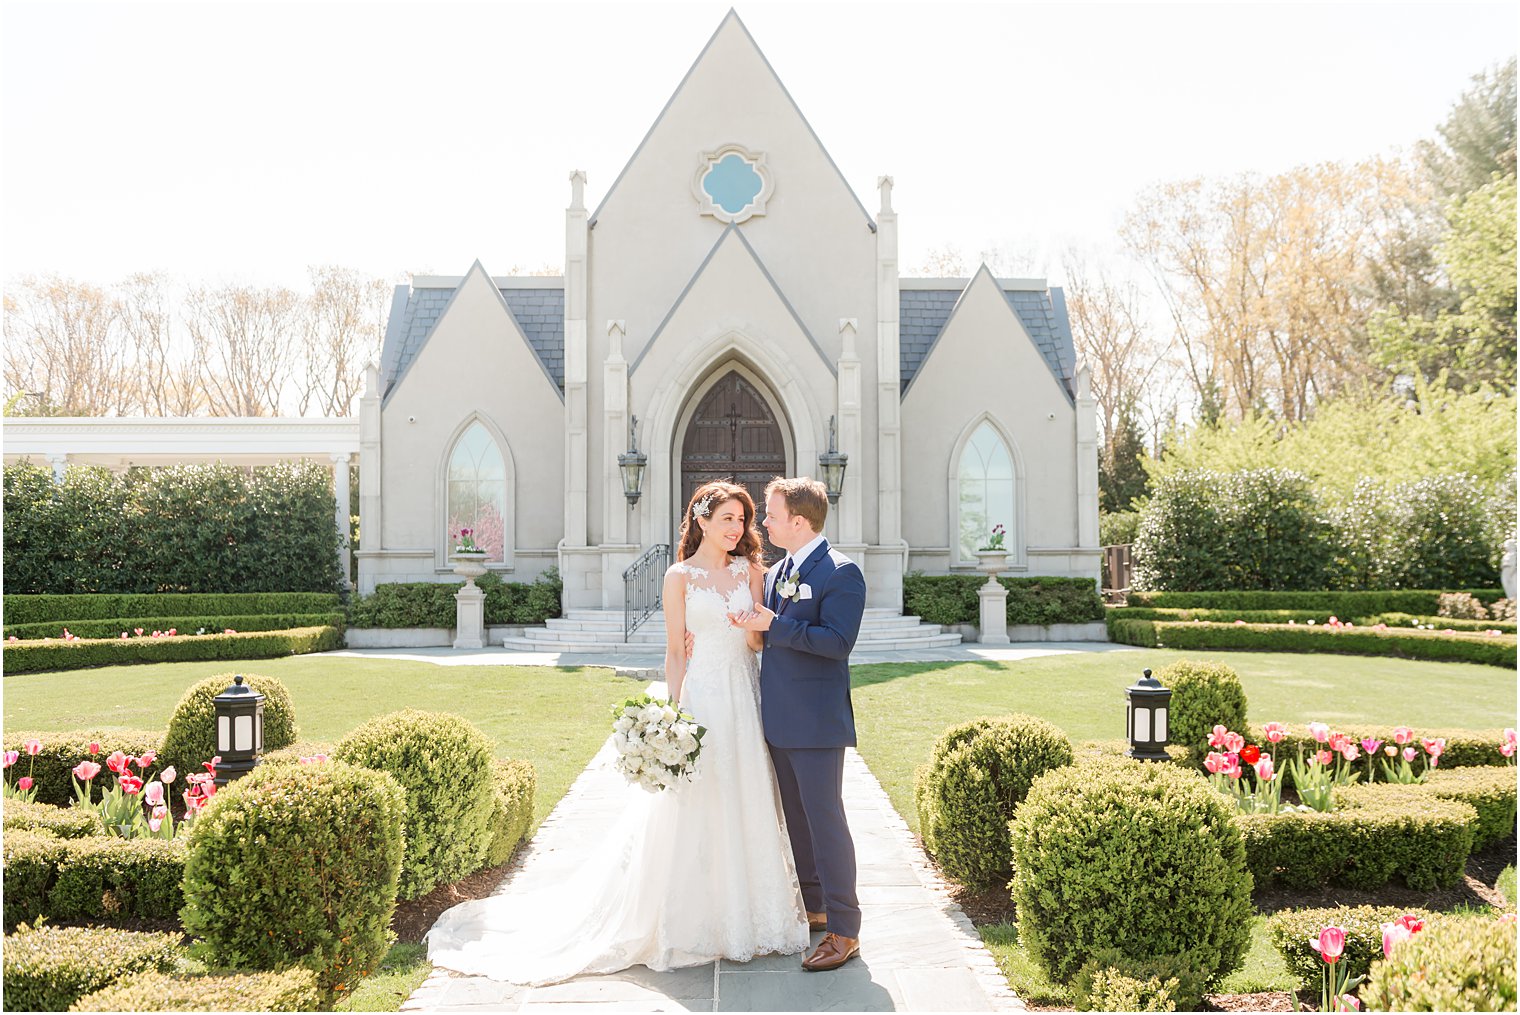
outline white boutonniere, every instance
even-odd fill
[[[807,598],[802,595],[802,589],[807,589],[808,598],[811,594],[811,589],[801,584],[794,575],[783,580],[778,581],[776,585],[776,593],[782,599],[789,601],[796,601],[801,598]]]

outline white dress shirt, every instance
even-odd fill
[[[794,576],[800,567],[825,540],[825,534],[819,533],[807,544],[795,553],[789,555],[791,562],[790,571]],[[783,565],[784,572],[787,565]]]

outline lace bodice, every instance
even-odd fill
[[[752,609],[755,604],[751,593],[749,562],[740,558],[721,571],[713,572],[685,563],[678,563],[672,567],[686,578],[685,607],[686,629],[695,636],[691,668],[695,670],[710,663],[737,660],[752,653],[747,646],[745,632],[730,625],[727,614]]]

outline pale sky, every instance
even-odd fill
[[[139,270],[162,269],[183,279],[304,285],[307,264],[336,263],[395,280],[407,272],[461,274],[479,257],[492,274],[561,265],[569,170],[588,171],[588,206],[599,202],[727,10],[729,3],[288,3],[203,1],[181,4],[4,3],[0,15],[0,269],[4,278],[49,271],[106,284]],[[1520,19],[1515,4],[908,4],[740,2],[737,11],[867,209],[875,213],[877,176],[893,174],[905,274],[936,247],[1012,248],[1056,260],[1063,247],[1112,248],[1117,224],[1141,187],[1172,178],[1281,170],[1299,163],[1367,158],[1429,137],[1473,75],[1514,54]]]

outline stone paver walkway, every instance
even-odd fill
[[[845,802],[857,851],[863,923],[861,955],[836,972],[804,974],[798,956],[767,956],[742,965],[724,961],[660,974],[640,966],[616,975],[586,976],[548,987],[526,988],[437,968],[402,1007],[403,1011],[825,1011],[1024,1011],[966,916],[951,902],[944,885],[858,754],[846,753]],[[604,747],[550,814],[527,847],[515,875],[499,892],[573,877],[584,850],[610,822],[626,791],[623,779],[607,765],[611,747]]]

